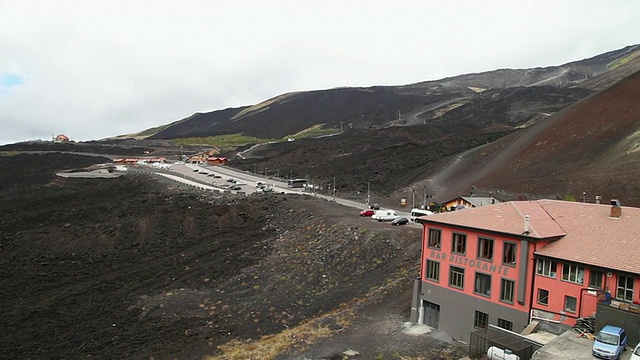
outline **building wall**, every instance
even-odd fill
[[[529,320],[529,315],[528,311],[524,311],[509,307],[459,292],[453,292],[449,288],[444,288],[429,282],[422,282],[421,295],[422,301],[428,301],[436,304],[440,306],[440,313],[438,325],[438,329],[445,332],[455,338],[468,343],[470,339],[470,333],[476,329],[474,326],[476,310],[485,313],[489,315],[488,324],[498,325],[498,319],[503,319],[513,323],[512,331],[518,332],[522,331],[528,324]],[[418,323],[423,323],[422,318]]]
[[[536,276],[534,282],[534,300],[533,305],[534,315],[573,326],[579,317],[587,317],[596,314],[598,300],[604,299],[604,292],[608,290],[613,300],[624,301],[626,300],[617,298],[617,290],[620,274],[608,269],[593,268],[585,265],[569,263],[560,260],[544,259],[548,261],[555,261],[556,265],[553,276],[542,274],[536,269]],[[563,270],[565,266],[582,267],[584,274],[582,282],[563,279]],[[601,285],[596,287],[590,287],[590,278],[595,273],[601,273]],[[640,290],[640,279],[627,275],[634,278],[633,285],[634,293],[632,299],[637,301]],[[575,298],[576,302],[575,312],[566,308],[565,300],[567,296]],[[539,301],[540,290],[545,290],[549,292],[548,304],[544,304]]]
[[[454,209],[456,205],[463,205],[468,208],[470,208],[473,206],[468,202],[461,197],[449,201],[443,204],[446,209],[451,211],[453,207]]]
[[[497,318],[513,322],[513,331],[520,332],[528,323],[534,265],[532,260],[534,248],[528,241],[492,233],[457,229],[449,227],[425,224],[423,235],[423,255],[421,267],[422,288],[420,296],[421,302],[427,301],[440,305],[440,317],[439,326],[442,330],[463,341],[468,341],[470,332],[474,330],[474,317],[476,309],[489,314],[489,323],[497,325]],[[476,274],[490,275],[490,289],[487,295],[476,293]],[[493,240],[493,253],[490,260],[479,257],[480,238]],[[464,278],[462,288],[451,286],[451,267],[464,268]],[[514,286],[512,301],[506,301],[501,298],[502,280],[512,281]],[[461,254],[453,250],[454,234],[461,234],[466,236],[465,252]],[[514,244],[516,252],[514,263],[504,263],[504,254],[507,244]],[[429,230],[440,230],[440,249],[429,245]],[[437,280],[432,279],[428,263],[438,263],[439,275]]]

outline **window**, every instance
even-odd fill
[[[499,318],[497,323],[498,327],[511,331],[513,330],[513,323],[507,320],[506,320]]]
[[[486,274],[480,273],[476,273],[474,292],[481,295],[486,296],[490,296],[491,282],[491,276]]]
[[[450,276],[449,285],[455,287],[462,289],[464,286],[464,269],[462,268],[451,266],[450,269]]]
[[[479,238],[478,248],[478,252],[477,257],[481,259],[492,261],[493,257],[493,245],[494,241],[491,239],[483,238]]]
[[[538,289],[538,293],[537,302],[540,304],[544,305],[548,305],[549,295],[549,291],[544,289]]]
[[[514,243],[504,243],[503,263],[509,265],[515,265],[516,263],[516,244]]]
[[[580,266],[567,264],[563,264],[562,280],[582,284],[584,283],[584,268]]]
[[[604,288],[603,287],[602,285],[603,283],[603,273],[600,271],[594,270],[590,270],[589,285],[589,287],[600,289]]]
[[[489,322],[489,315],[485,313],[476,310],[475,312],[474,319],[474,327],[479,328],[486,328]]]
[[[433,248],[440,249],[441,247],[441,230],[435,229],[429,229],[428,247]]]
[[[549,260],[545,259],[538,259],[537,262],[537,274],[555,278],[556,274],[556,262],[554,261]]]
[[[435,261],[427,260],[426,273],[426,278],[430,280],[437,281],[439,281],[439,271],[440,263]]]
[[[466,250],[466,235],[462,234],[454,233],[453,235],[452,248],[452,252],[455,253],[464,255]]]
[[[565,296],[564,309],[566,311],[572,312],[576,312],[576,308],[577,300],[575,297],[568,296]]]
[[[628,276],[618,275],[618,281],[616,297],[618,299],[631,302],[633,299],[633,294],[634,278]]]
[[[513,303],[514,294],[515,282],[511,280],[506,279],[502,279],[501,281],[501,285],[500,300],[505,302],[512,303]]]

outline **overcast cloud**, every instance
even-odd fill
[[[254,104],[286,92],[323,89],[346,86],[400,85],[501,68],[524,68],[557,65],[590,57],[640,42],[640,1],[512,1],[374,1],[276,1],[181,1],[0,0],[0,144],[35,139],[47,139],[62,132],[77,141],[93,140],[135,132],[181,119],[196,113]]]

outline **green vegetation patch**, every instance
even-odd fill
[[[222,150],[230,150],[243,145],[261,143],[266,143],[274,140],[272,139],[263,139],[249,136],[245,136],[241,134],[228,134],[224,135],[205,137],[183,138],[171,140],[177,145],[201,145],[205,146],[216,147]]]
[[[625,57],[618,59],[609,64],[609,69],[612,70],[627,63],[632,60],[640,56],[640,50],[632,53]]]
[[[303,130],[293,135],[286,136],[285,139],[293,138],[295,139],[299,139],[311,137],[317,137],[319,136],[335,134],[340,132],[340,130],[335,128],[324,128],[324,124],[319,124]]]

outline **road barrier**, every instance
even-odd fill
[[[240,195],[246,195],[245,191],[234,191],[223,189],[218,188],[208,185],[200,183],[178,176],[154,171],[150,171],[145,169],[135,168],[127,168],[127,172],[147,175],[158,179],[164,181],[177,185],[179,187],[184,187],[196,189],[206,192],[217,192],[223,194],[230,194],[234,193]]]

